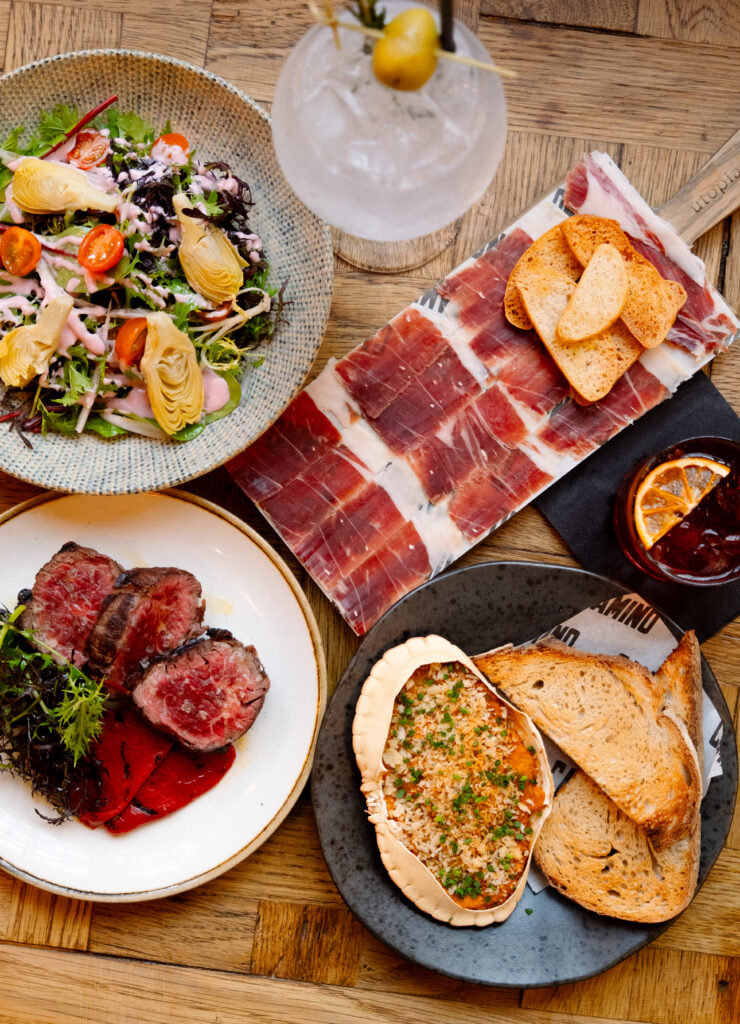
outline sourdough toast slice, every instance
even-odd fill
[[[701,796],[701,780],[698,759],[685,725],[670,707],[663,708],[663,690],[649,671],[637,663],[618,656],[599,656],[573,650],[556,641],[546,640],[524,648],[505,648],[474,658],[477,667],[517,705],[581,767],[627,816],[645,828],[654,846],[662,848],[691,834]]]
[[[681,912],[690,902],[696,887],[700,857],[701,839],[700,807],[697,803],[688,835],[661,848],[652,843],[646,830],[628,818],[580,768],[557,792],[551,814],[542,830],[535,852],[535,860],[553,885],[565,895],[592,911],[633,921],[654,922],[667,920]],[[703,746],[702,727],[702,689],[699,644],[693,631],[688,631],[655,675],[656,688],[663,690],[661,708],[670,708],[686,731],[701,763]]]
[[[656,681],[663,691],[662,706],[664,710],[672,710],[685,726],[696,752],[702,777],[704,772],[703,740],[702,731],[702,684],[700,650],[698,640],[693,630],[689,630],[682,637],[680,641],[655,674]]]
[[[553,886],[566,896],[592,912],[631,921],[656,922],[668,920],[684,910],[695,892],[700,856],[700,829],[698,823],[687,836],[658,851],[653,847],[646,831],[629,818],[583,771],[579,770],[557,791],[552,811],[541,832],[534,853],[536,862]]]

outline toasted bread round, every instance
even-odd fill
[[[509,276],[504,299],[504,310],[509,323],[522,329],[531,329],[533,325],[520,296],[517,285],[517,275],[520,270],[529,266],[548,267],[575,280],[581,275],[581,265],[567,244],[561,230],[561,225],[557,224],[536,239],[522,255]]]
[[[634,249],[625,256],[629,286],[627,298],[621,314],[623,321],[640,343],[646,348],[653,348],[664,341],[686,299],[686,292],[678,282],[664,280],[652,264]]]
[[[562,223],[561,230],[569,248],[581,267],[585,267],[590,260],[595,249],[602,244],[610,244],[624,257],[633,250],[628,238],[616,220],[585,214],[576,214]]]
[[[619,317],[628,295],[628,278],[624,260],[619,251],[609,243],[603,243],[596,247],[557,325],[556,334],[557,340],[566,343],[577,343],[593,337],[610,327]]]

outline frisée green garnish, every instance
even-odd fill
[[[110,438],[130,431],[158,439],[189,440],[237,406],[242,374],[264,362],[255,349],[270,341],[282,317],[283,289],[271,285],[262,240],[248,222],[253,203],[249,186],[223,161],[203,162],[185,137],[166,124],[160,133],[136,112],[119,110],[113,96],[82,118],[76,109],[61,105],[40,113],[36,129],[16,128],[0,147],[0,251],[9,254],[0,267],[0,417],[22,434],[52,431],[74,436],[86,431]],[[55,315],[44,316],[45,309],[56,302]],[[162,315],[173,324],[165,330]],[[146,350],[149,333],[156,338]]]
[[[101,681],[93,679],[80,669],[57,656],[16,623],[25,607],[20,604],[12,613],[0,608],[0,770],[8,771],[30,782],[34,793],[40,793],[50,801],[59,814],[58,822],[70,817],[87,800],[98,784],[88,761],[91,746],[101,733],[107,694]]]

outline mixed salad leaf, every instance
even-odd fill
[[[283,316],[284,290],[273,285],[261,238],[250,228],[252,198],[249,186],[224,161],[202,162],[183,136],[166,124],[160,133],[134,111],[121,111],[113,97],[85,116],[65,104],[40,113],[36,129],[15,128],[0,146],[0,422],[7,420],[28,444],[27,433],[52,431],[73,436],[85,431],[111,438],[131,431],[159,439],[188,440],[238,406],[242,374],[264,361],[255,350],[271,340]],[[161,313],[170,319],[176,330],[162,333]],[[155,324],[163,339],[154,345]],[[56,302],[55,316],[47,309]]]

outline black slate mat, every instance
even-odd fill
[[[546,491],[535,503],[565,541],[584,568],[616,579],[663,609],[685,629],[694,628],[701,643],[709,638],[740,613],[740,581],[714,586],[695,587],[656,580],[635,567],[620,550],[612,523],[613,499],[624,475],[644,458],[686,438],[702,436],[718,436],[740,441],[740,419],[706,376],[699,373],[679,388],[675,395],[619,434]]]
[[[454,928],[419,911],[393,883],[381,862],[373,828],[369,822],[352,748],[352,726],[358,694],[371,668],[387,649],[413,636],[438,633],[472,654],[509,642],[518,644],[545,632],[583,609],[625,592],[620,584],[581,570],[535,563],[497,562],[477,565],[446,573],[416,589],[391,608],[367,634],[340,681],[321,725],[311,782],[312,797],[322,851],[335,884],[352,911],[373,934],[395,952],[420,965],[456,978],[496,986],[529,987],[566,983],[598,974],[656,938],[671,923],[639,924],[603,917],[585,910],[549,887],[536,894],[528,887],[508,921],[483,928]],[[724,774],[711,780],[703,805],[699,886],[703,883],[723,846],[731,824],[737,786],[737,751],[731,717],[712,671],[702,657],[702,684],[725,724],[719,750]],[[677,638],[682,630],[665,620]]]

